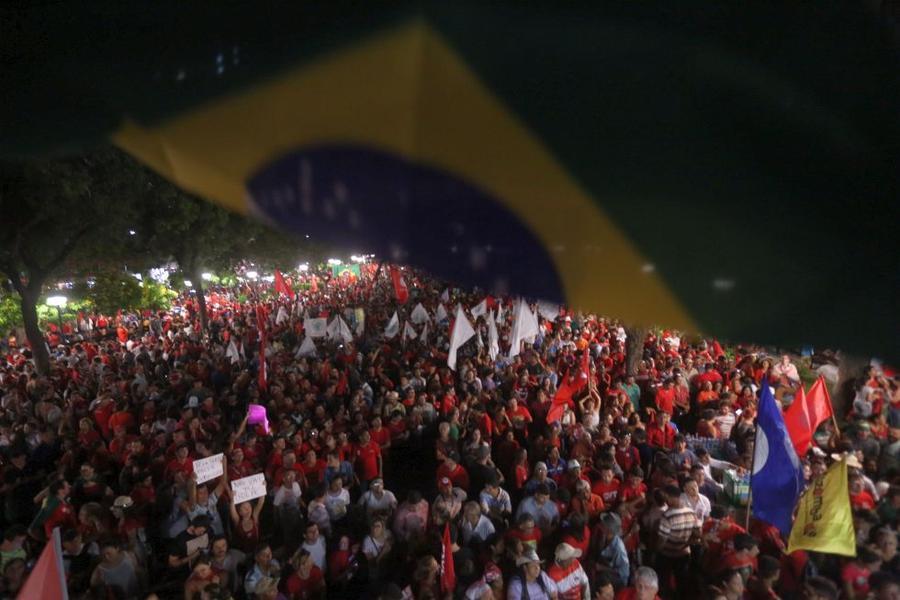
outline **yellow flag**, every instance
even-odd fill
[[[848,487],[848,476],[846,460],[832,464],[823,476],[813,481],[800,498],[797,515],[789,537],[788,553],[801,549],[848,556],[856,556],[856,545]]]

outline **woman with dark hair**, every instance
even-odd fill
[[[525,600],[554,600],[558,597],[556,585],[553,581],[541,568],[541,561],[534,549],[527,549],[516,559],[517,573],[510,579],[507,592],[507,598],[513,598]]]

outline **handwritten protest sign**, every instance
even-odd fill
[[[223,454],[220,453],[206,458],[193,461],[193,469],[196,476],[196,482],[199,484],[216,478],[223,475]]]
[[[186,542],[186,548],[187,556],[198,550],[207,550],[209,546],[209,537],[206,532],[202,535],[194,538]]]
[[[246,501],[265,496],[267,492],[265,478],[263,472],[253,475],[232,481],[231,483],[235,505]]]

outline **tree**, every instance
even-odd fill
[[[644,345],[649,329],[635,326],[626,328],[626,375],[631,376],[636,375],[641,361],[643,359]]]
[[[174,259],[187,279],[193,284],[199,306],[200,326],[206,330],[208,318],[202,273],[206,270],[225,270],[233,268],[239,260],[246,259],[265,261],[284,259],[295,265],[301,246],[298,239],[226,210],[217,205],[188,194],[163,178],[151,173],[147,201],[142,204],[142,233],[138,236],[145,244],[147,255],[163,260]]]
[[[125,244],[128,234],[128,223],[133,217],[134,195],[129,194],[146,170],[118,150],[105,148],[91,155],[43,161],[0,164],[0,214],[5,215],[0,221],[0,273],[6,277],[19,297],[24,326],[38,372],[47,373],[49,369],[49,356],[38,320],[36,306],[47,281],[69,264],[92,255],[114,256]]]

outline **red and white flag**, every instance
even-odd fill
[[[447,364],[452,370],[456,371],[457,355],[457,350],[476,334],[469,320],[467,319],[461,306],[457,306],[457,310],[452,328],[450,339],[450,345]]]
[[[409,293],[407,285],[399,268],[392,266],[390,268],[390,273],[397,301],[401,304],[404,304],[408,301]]]
[[[65,578],[59,528],[54,528],[50,539],[46,545],[28,578],[20,590],[17,599],[22,600],[68,600],[68,593]]]

